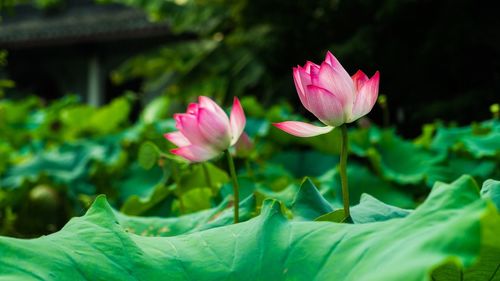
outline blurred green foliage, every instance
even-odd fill
[[[100,109],[79,103],[75,97],[69,97],[46,105],[38,97],[16,101],[0,100],[0,228],[3,234],[18,236],[35,236],[57,230],[72,216],[81,214],[97,194],[107,194],[109,202],[126,214],[150,216],[174,216],[212,208],[222,203],[232,192],[224,161],[217,159],[211,163],[190,165],[167,150],[173,147],[161,135],[175,129],[175,122],[171,118],[171,97],[162,96],[151,102],[134,124],[129,121],[130,108],[134,100],[131,96],[120,97]],[[414,140],[407,140],[396,135],[393,129],[385,129],[360,121],[363,126],[349,130],[351,156],[348,172],[353,204],[357,204],[363,193],[369,193],[385,203],[407,208],[418,205],[436,181],[451,182],[463,174],[470,174],[480,181],[500,176],[499,166],[500,148],[500,123],[493,119],[463,127],[449,127],[439,123],[426,125],[422,135]],[[245,129],[253,145],[251,151],[237,156],[237,165],[242,187],[242,198],[256,195],[258,207],[264,197],[277,198],[290,208],[303,176],[310,176],[324,197],[334,206],[340,206],[340,181],[337,168],[339,140],[338,132],[311,138],[297,138],[286,134],[270,126],[270,122],[303,118],[292,114],[289,105],[279,104],[266,109],[253,97],[245,97],[241,99],[248,121]]]
[[[3,77],[2,69],[7,65],[7,59],[8,55],[7,51],[3,50],[0,49],[0,98],[2,98],[5,94],[5,90],[11,88],[13,88],[15,85],[14,81],[7,79]]]

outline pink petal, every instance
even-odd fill
[[[327,133],[331,131],[335,127],[329,126],[322,127],[309,124],[304,122],[294,121],[287,121],[279,123],[273,123],[274,126],[292,135],[300,137],[311,137]]]
[[[207,109],[216,113],[222,119],[227,123],[227,126],[229,126],[229,119],[225,111],[216,103],[211,99],[209,97],[203,96],[198,96],[199,106]]]
[[[210,145],[219,148],[220,150],[224,150],[228,148],[231,140],[231,135],[230,128],[227,123],[225,119],[221,118],[221,116],[214,112],[202,107],[199,109],[197,119],[198,117],[198,125],[200,130],[204,137]]]
[[[352,77],[353,82],[355,86],[356,91],[358,91],[361,89],[365,82],[369,80],[368,76],[360,70],[358,70]]]
[[[378,71],[368,80],[364,83],[358,92],[355,100],[352,113],[352,116],[348,122],[352,122],[365,115],[370,112],[376,102],[378,95],[380,75]]]
[[[316,64],[312,62],[308,61],[307,61],[303,69],[304,69],[307,74],[317,75],[319,71],[320,68],[319,65]]]
[[[181,130],[182,126],[182,124],[181,120],[183,116],[189,116],[189,114],[183,113],[177,113],[173,115],[174,119],[176,122],[176,123],[175,127],[179,130]]]
[[[171,153],[178,155],[186,159],[191,162],[201,162],[209,160],[217,156],[220,152],[204,147],[196,145],[190,145],[171,150]]]
[[[230,117],[231,137],[231,145],[233,145],[237,142],[245,127],[246,123],[246,118],[243,109],[239,100],[237,97],[234,97],[233,105],[231,111]]]
[[[309,108],[308,107],[306,95],[306,86],[311,84],[311,79],[309,74],[307,74],[305,70],[300,67],[294,67],[293,69],[293,73],[294,83],[300,100],[303,105],[307,110]]]
[[[179,127],[178,125],[179,131],[188,139],[190,143],[198,145],[206,145],[207,141],[201,132],[198,125],[198,120],[197,116],[185,114],[177,114],[173,116],[178,120]]]
[[[191,144],[189,141],[181,132],[177,131],[175,132],[173,132],[164,134],[164,137],[168,140],[174,144],[179,147],[184,146],[190,145]]]
[[[210,98],[205,96],[199,96],[198,98],[199,106],[206,108],[210,110],[215,111],[215,110],[220,107]]]
[[[198,114],[199,105],[196,103],[191,103],[188,105],[187,112],[185,113],[189,114],[196,115]]]
[[[336,69],[326,62],[323,62],[317,76],[312,76],[312,84],[320,87],[325,89],[334,94],[340,99],[341,99],[342,105],[348,109],[348,112],[351,112],[355,91],[353,82],[351,78],[348,74],[340,65]]]
[[[310,110],[319,120],[328,125],[333,126],[338,126],[345,123],[345,113],[343,105],[343,100],[325,89],[314,85],[309,85],[307,88],[307,97]]]
[[[343,70],[346,74],[347,73],[335,56],[329,51],[328,51],[325,57],[325,62],[327,63],[333,68],[337,71],[342,72]]]
[[[199,96],[198,99],[199,106],[215,112],[219,114],[221,113],[225,113],[223,109],[214,101],[210,98],[205,96]]]

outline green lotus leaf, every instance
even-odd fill
[[[351,225],[326,222],[300,222],[288,221],[281,213],[278,201],[266,201],[260,216],[246,222],[173,237],[147,237],[131,234],[125,230],[104,198],[100,196],[84,217],[72,219],[59,233],[30,240],[0,237],[0,280],[51,280],[55,279],[92,280],[306,280],[431,280],[431,275],[439,273],[439,280],[449,280],[456,275],[454,270],[439,270],[452,261],[456,262],[456,270],[464,271],[464,280],[492,280],[497,277],[498,255],[488,255],[484,253],[498,253],[500,246],[496,240],[500,232],[500,216],[490,203],[479,197],[478,188],[470,177],[463,177],[451,184],[437,183],[427,200],[411,214],[404,218],[372,223]]]

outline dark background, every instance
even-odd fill
[[[489,105],[499,101],[500,80],[499,71],[500,31],[500,17],[494,1],[460,0],[456,1],[404,0],[369,1],[365,0],[310,0],[194,1],[192,5],[176,5],[162,1],[126,1],[131,8],[144,10],[154,21],[170,23],[172,29],[167,40],[158,40],[146,49],[137,48],[143,38],[133,44],[121,44],[112,48],[129,55],[133,62],[129,63],[126,58],[107,66],[106,95],[116,96],[117,89],[123,92],[128,84],[131,89],[148,95],[171,94],[171,85],[177,85],[181,92],[204,94],[200,89],[207,89],[215,78],[223,80],[223,101],[234,95],[258,95],[262,102],[269,105],[281,100],[291,100],[296,112],[305,113],[296,95],[290,68],[309,59],[317,63],[322,61],[327,50],[332,51],[351,75],[360,68],[370,76],[378,69],[381,73],[380,93],[388,97],[391,123],[406,136],[418,135],[422,124],[440,120],[462,124],[490,118]],[[209,39],[223,33],[225,40],[188,71],[179,66],[191,57],[196,57],[201,51],[187,52],[188,48],[180,48],[179,55],[163,56],[164,66],[151,71],[145,65],[153,59],[163,58],[161,50],[169,47],[172,43],[186,42],[186,38]],[[52,98],[67,94],[50,83],[41,83],[37,73],[27,71],[32,77],[18,80],[18,89],[38,89],[35,94]],[[45,6],[38,4],[37,9],[48,18],[67,12],[75,3],[88,5],[91,1],[50,1]],[[5,73],[13,77],[19,76],[19,69],[26,69],[29,61],[23,62],[25,49],[7,48],[12,55]],[[84,44],[108,50],[110,45],[104,41],[94,42],[71,42],[63,46],[64,52],[73,54]],[[377,106],[369,116],[380,124],[382,120],[381,110]],[[177,73],[176,78],[167,82],[156,83],[167,72]],[[123,81],[112,83],[113,68],[122,75]],[[15,9],[3,9],[2,13],[5,19],[16,15]],[[249,57],[239,72],[233,71],[245,56]],[[105,2],[99,5],[120,5],[123,0]],[[161,85],[152,90],[147,84]],[[143,59],[132,59],[139,54]],[[35,47],[31,52],[41,52]]]
[[[371,76],[376,69],[381,71],[380,93],[388,96],[392,120],[398,119],[400,130],[408,134],[415,134],[420,124],[438,119],[463,123],[490,118],[489,105],[500,100],[499,52],[500,48],[500,19],[497,8],[487,1],[355,1],[324,2],[313,8],[308,1],[256,1],[247,12],[249,21],[268,21],[282,28],[274,35],[279,38],[275,49],[263,50],[263,55],[269,63],[274,74],[290,73],[290,66],[312,58],[316,63],[321,60],[326,49],[332,50],[351,75],[359,68]],[[260,11],[266,11],[259,17],[250,17]],[[380,114],[369,115],[380,121]]]

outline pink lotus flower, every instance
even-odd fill
[[[293,68],[293,73],[295,85],[300,99],[305,108],[316,116],[320,121],[326,125],[325,128],[302,122],[294,121],[289,121],[273,124],[278,128],[290,134],[300,137],[312,137],[330,132],[333,128],[341,125],[345,123],[350,123],[365,115],[371,111],[377,99],[379,84],[379,74],[378,70],[371,79],[360,70],[351,77],[332,54],[328,52],[324,61],[320,66],[308,61],[304,67],[298,66]]]
[[[190,103],[186,113],[174,114],[174,118],[176,122],[176,127],[179,131],[168,133],[164,135],[166,139],[179,147],[170,151],[173,153],[180,156],[192,162],[200,162],[212,159],[236,143],[240,137],[244,129],[246,121],[243,109],[238,99],[235,96],[232,109],[230,119],[226,114],[214,101],[207,97],[200,96],[197,103]]]

